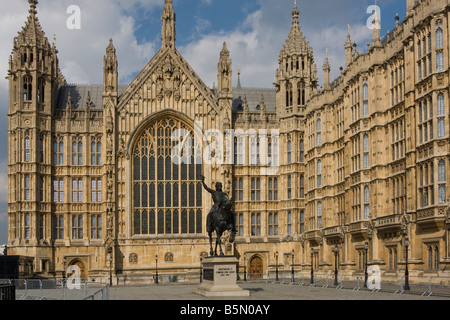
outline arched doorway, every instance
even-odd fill
[[[79,270],[79,275],[81,280],[86,280],[88,277],[88,273],[85,264],[82,260],[76,259],[77,260],[73,260],[69,265],[69,267],[67,270],[66,278],[68,278],[72,276],[77,276],[77,270]],[[78,268],[78,269],[70,267],[74,266]]]
[[[250,260],[249,269],[249,278],[252,279],[262,279],[263,277],[264,272],[263,261],[259,256],[255,256]]]

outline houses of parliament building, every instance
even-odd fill
[[[323,83],[319,83],[313,50],[301,32],[297,2],[292,12],[292,27],[279,55],[279,67],[274,72],[274,87],[270,89],[245,88],[237,77],[233,88],[231,54],[225,44],[217,56],[218,87],[208,88],[176,49],[175,15],[172,0],[165,0],[162,16],[161,48],[128,86],[118,84],[118,60],[113,41],[105,38],[104,83],[100,85],[69,85],[60,70],[56,46],[47,39],[37,17],[37,0],[30,0],[29,15],[24,27],[14,39],[7,78],[9,82],[9,205],[8,209],[9,233],[8,254],[33,258],[33,275],[41,277],[61,277],[70,265],[78,266],[84,279],[107,277],[111,273],[118,279],[150,279],[156,273],[198,278],[201,259],[209,255],[209,240],[206,230],[206,217],[213,204],[211,197],[202,187],[202,175],[208,187],[222,181],[226,193],[232,198],[237,227],[236,241],[225,246],[226,254],[239,258],[239,272],[246,271],[252,279],[273,277],[276,269],[308,274],[310,270],[326,273],[338,268],[343,277],[361,274],[366,265],[379,267],[383,276],[396,278],[404,273],[408,248],[408,266],[412,276],[449,276],[450,258],[450,191],[449,88],[450,0],[406,0],[406,16],[402,22],[397,16],[395,28],[382,38],[378,27],[373,28],[373,38],[365,53],[359,53],[349,34],[342,42],[346,60],[337,79],[331,82],[328,58],[323,65]],[[223,152],[203,152],[227,132],[242,132],[223,142]],[[233,161],[207,161],[219,156],[228,157]]]

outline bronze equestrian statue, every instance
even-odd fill
[[[212,196],[214,204],[207,217],[207,231],[209,235],[210,243],[210,256],[218,256],[217,252],[217,248],[219,245],[220,252],[220,256],[224,256],[221,244],[221,237],[225,231],[230,231],[231,233],[229,241],[233,243],[237,232],[236,227],[235,215],[232,209],[232,199],[229,198],[227,194],[222,191],[222,183],[216,183],[216,190],[210,189],[204,182],[205,178],[202,176],[202,183],[204,187]],[[215,230],[217,236],[215,250],[213,250],[212,243],[212,234]]]

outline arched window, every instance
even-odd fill
[[[291,140],[288,140],[287,145],[287,158],[288,164],[291,164],[292,162],[292,144]]]
[[[101,164],[101,151],[102,147],[100,139],[94,138],[92,138],[91,145],[91,165],[96,166],[100,166]]]
[[[24,144],[25,154],[25,162],[30,162],[30,151],[31,153],[30,139],[28,135],[27,137],[26,135]]]
[[[363,138],[363,152],[364,150],[363,159],[363,165],[365,169],[369,168],[369,137],[366,133]]]
[[[364,219],[369,219],[370,217],[370,199],[369,186],[365,186],[364,191]]]
[[[23,79],[23,100],[26,101],[31,101],[32,99],[32,78],[30,75],[26,75]]]
[[[436,49],[442,49],[443,47],[443,35],[442,22],[441,20],[436,23]]]
[[[317,163],[317,186],[320,187],[322,186],[322,162],[319,160]]]
[[[322,142],[321,135],[321,120],[322,119],[318,118],[317,123],[317,146],[321,146]]]
[[[443,94],[439,94],[438,97],[437,110],[438,120],[437,118],[438,124],[438,138],[442,138],[445,137],[445,99]]]
[[[305,215],[303,209],[300,213],[300,234],[303,234],[305,231]]]
[[[25,201],[29,201],[31,200],[30,185],[30,176],[28,175],[25,176],[24,186],[25,186],[24,190],[25,194],[24,195],[24,199]]]
[[[369,100],[368,102],[369,96],[368,80],[366,77],[363,81],[363,117],[368,117],[369,115]]]
[[[305,182],[304,175],[301,175],[300,178],[300,198],[304,198],[305,196]]]
[[[72,165],[83,165],[83,147],[82,138],[73,138],[72,147]]]
[[[299,160],[302,164],[304,161],[304,140],[302,139],[300,140],[299,149],[300,153],[299,156]]]
[[[317,228],[320,229],[322,228],[322,204],[323,203],[319,202],[317,208]]]
[[[38,102],[42,102],[41,103],[45,102],[45,80],[42,78],[40,78],[38,82],[38,88],[37,92],[38,96]]]
[[[187,127],[184,123],[177,119],[165,118],[155,122],[144,131],[136,142],[133,153],[133,201],[134,208],[133,229],[135,235],[155,235],[198,234],[203,233],[202,222],[202,186],[201,182],[202,168],[202,156],[200,148],[196,148],[193,130]]]
[[[444,160],[441,160],[438,165],[438,184],[439,182],[438,188],[438,192],[439,204],[444,204],[447,202],[446,199],[446,164]]]
[[[53,149],[54,155],[54,165],[63,165],[64,163],[64,145],[63,138],[55,138],[54,141],[54,151]]]

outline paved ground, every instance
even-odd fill
[[[213,300],[255,301],[260,300],[280,300],[284,301],[301,300],[405,300],[419,300],[423,301],[440,300],[450,300],[450,297],[423,297],[417,294],[397,294],[385,292],[374,293],[369,291],[354,291],[350,289],[345,289],[339,290],[332,288],[324,288],[283,284],[261,283],[239,283],[242,288],[250,291],[250,297],[244,298],[229,298],[217,299],[205,298],[192,292],[198,285],[171,285],[131,286],[118,286],[110,288],[110,300],[145,300],[149,301],[153,300],[186,300],[190,301]]]

